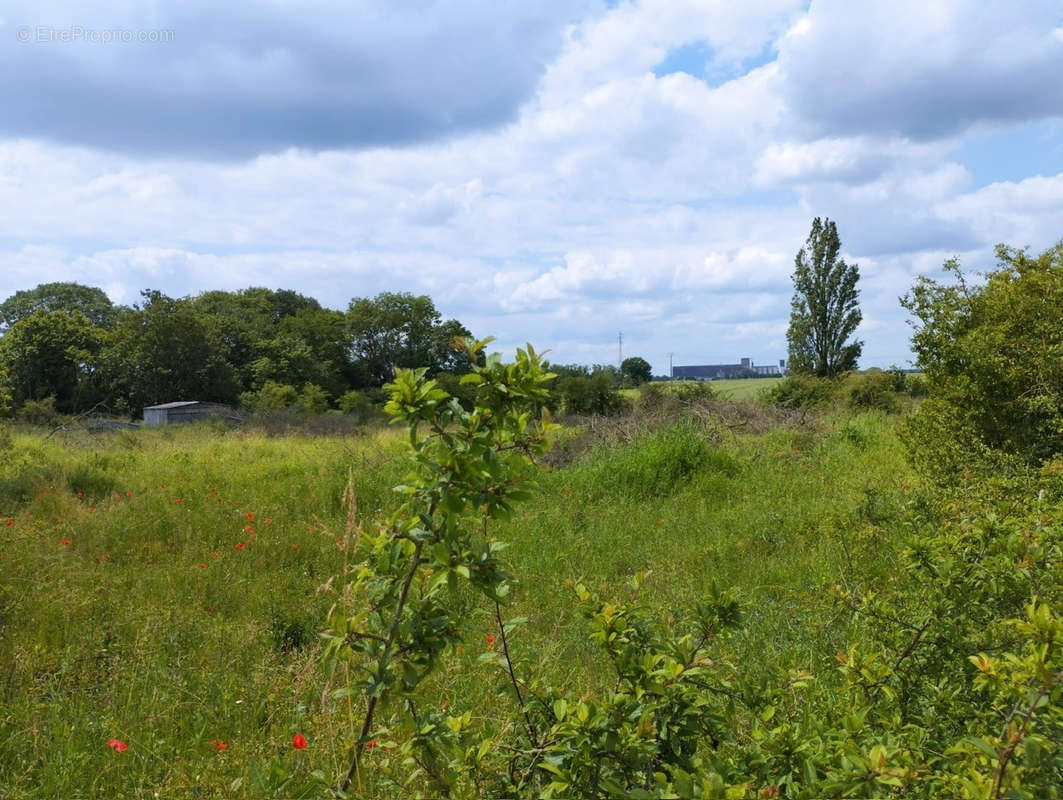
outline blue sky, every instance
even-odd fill
[[[896,298],[953,255],[975,270],[990,267],[996,242],[1043,250],[1063,237],[1063,1],[1047,0],[987,4],[978,0],[847,2],[840,0],[664,0],[497,2],[493,0],[366,0],[362,2],[133,4],[102,0],[86,12],[66,3],[9,0],[0,17],[0,298],[45,281],[72,280],[103,287],[117,302],[134,302],[145,287],[175,295],[259,285],[300,290],[333,307],[385,290],[429,293],[441,309],[507,349],[529,341],[561,361],[610,362],[622,329],[626,353],[644,356],[663,374],[671,351],[677,364],[728,362],[746,356],[768,364],[785,355],[793,259],[815,215],[836,220],[846,259],[860,265],[866,366],[906,362],[910,330]]]

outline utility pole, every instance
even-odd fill
[[[668,352],[669,362],[669,378],[674,380],[674,373],[673,360],[674,352]]]
[[[618,332],[618,368],[622,367],[623,357],[623,336],[622,332]]]

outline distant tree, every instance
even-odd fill
[[[225,361],[217,333],[188,300],[174,300],[157,291],[146,291],[140,308],[122,318],[103,354],[107,385],[116,405],[138,414],[144,406],[176,400],[193,400],[234,402],[238,395],[238,386],[233,368]]]
[[[544,362],[544,369],[548,372],[555,374],[558,380],[571,377],[588,377],[591,373],[591,369],[589,366],[580,364],[555,364]]]
[[[634,356],[626,359],[621,363],[620,370],[622,378],[625,382],[634,386],[638,386],[651,380],[652,376],[652,372],[651,365],[644,359],[638,356]]]
[[[102,331],[91,323],[80,311],[49,311],[40,309],[15,322],[0,341],[0,370],[7,371],[6,383],[12,399],[16,405],[53,396],[57,411],[68,413],[79,411],[96,400],[96,365],[102,342]]]
[[[17,292],[0,304],[0,330],[6,330],[19,321],[38,311],[54,311],[79,312],[87,318],[92,325],[109,328],[115,324],[119,311],[101,289],[70,282],[56,282],[39,285],[33,289]]]
[[[427,367],[430,374],[446,371],[458,373],[466,371],[468,366],[452,345],[454,338],[471,336],[467,329],[456,320],[443,321],[430,298],[406,293],[381,293],[372,299],[358,298],[351,301],[347,315],[351,359],[358,362],[369,385],[379,386],[392,380],[396,367],[412,368]]]
[[[848,341],[863,318],[858,303],[858,267],[839,259],[840,243],[835,223],[829,219],[821,220],[817,217],[813,222],[806,245],[797,253],[793,277],[794,291],[789,329],[787,335],[789,346],[789,368],[791,372],[826,377],[832,377],[855,368],[862,349],[862,341]]]

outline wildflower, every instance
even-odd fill
[[[495,639],[494,635],[488,634],[485,638],[487,644],[489,645],[493,645],[495,641]]]
[[[204,570],[207,568],[207,564],[205,563],[200,563],[199,565],[200,569]]]
[[[83,493],[81,492],[77,492],[77,495],[76,495],[79,499],[83,498]]]
[[[235,545],[235,549],[239,551],[245,549],[247,544],[243,542],[239,542]]]
[[[228,745],[225,741],[221,740],[212,740],[210,743],[211,748],[217,752],[221,752],[228,749]]]
[[[60,544],[63,546],[68,546],[71,544],[71,540],[67,539],[61,539]]]
[[[296,543],[293,543],[290,545],[292,550],[296,550],[298,546]]]
[[[151,563],[149,563],[145,566],[149,569],[153,568],[153,564]]]
[[[12,519],[9,519],[5,521],[5,526],[9,527],[13,526],[14,523]]]
[[[116,752],[125,752],[128,748],[127,744],[122,740],[116,738],[112,738],[107,743],[110,748]]]
[[[256,532],[251,525],[246,525],[243,530],[250,536],[257,536]]]
[[[266,525],[272,524],[272,519],[267,517],[267,518],[264,519],[264,524],[268,524]]]
[[[292,748],[299,750],[303,750],[307,748],[308,744],[306,737],[301,733],[296,733],[292,739]]]
[[[217,551],[213,551],[212,556],[215,558],[219,558],[221,554]]]
[[[365,743],[365,749],[372,749],[376,748],[378,744],[377,740],[373,739]]]
[[[245,515],[248,520],[252,522],[254,521],[255,517],[254,518],[254,513],[249,511]]]

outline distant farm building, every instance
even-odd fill
[[[201,421],[210,418],[217,418],[227,421],[240,421],[241,417],[232,407],[224,404],[199,401],[179,401],[145,407],[143,411],[144,425],[159,426],[188,422]]]
[[[687,366],[674,366],[672,370],[672,378],[678,380],[715,380],[760,377],[781,376],[786,372],[785,360],[780,360],[778,365],[755,365],[750,358],[742,358],[738,364],[701,365]]]

